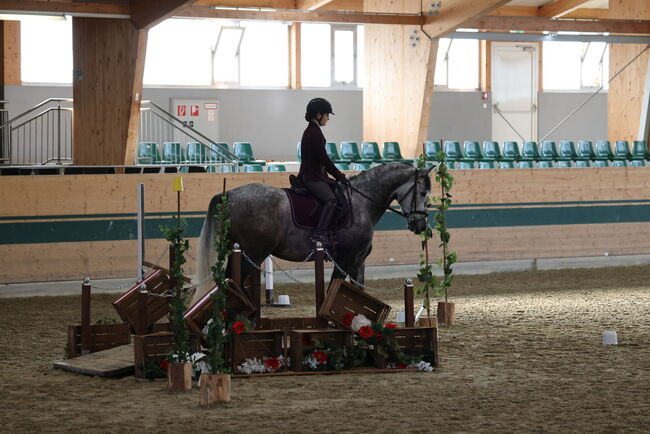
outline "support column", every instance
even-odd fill
[[[295,22],[289,27],[289,60],[290,82],[290,89],[302,89],[301,78],[301,23]]]
[[[124,164],[133,164],[140,117],[140,106],[147,37],[147,31],[137,31],[129,20],[73,17],[73,85],[74,107],[74,163],[79,165]]]

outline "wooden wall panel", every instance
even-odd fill
[[[75,164],[84,165],[115,164],[131,164],[134,152],[140,113],[139,109],[142,92],[142,84],[147,36],[147,32],[137,32],[129,20],[73,17],[73,57],[74,135],[74,153]]]
[[[643,94],[649,53],[647,52],[641,56],[610,84],[608,95],[608,133],[610,140],[626,140],[631,141],[637,139],[641,109],[641,102]],[[645,20],[650,19],[650,3],[646,0],[609,0],[609,19],[632,19]],[[645,48],[645,45],[629,44],[610,44],[610,77],[622,68],[641,51]]]
[[[21,78],[21,50],[20,27],[20,21],[0,21],[0,38],[1,36],[0,46],[2,50],[1,56],[2,60],[0,63],[0,78],[3,85],[19,85],[22,83]]]

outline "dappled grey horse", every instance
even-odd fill
[[[410,164],[400,163],[388,163],[370,169],[350,178],[350,186],[342,186],[350,202],[351,218],[345,226],[336,232],[338,244],[332,253],[333,260],[354,279],[363,284],[365,260],[371,251],[374,227],[394,199],[398,201],[408,229],[417,234],[425,230],[427,217],[426,198],[431,186],[429,175],[431,169],[418,170]],[[227,192],[231,208],[230,217],[231,223],[229,240],[231,245],[238,243],[245,254],[258,266],[270,255],[289,261],[303,261],[314,248],[309,230],[296,227],[293,222],[289,201],[285,192],[281,188],[255,183],[241,186]],[[216,262],[216,254],[214,249],[216,205],[222,194],[217,194],[211,200],[199,240],[196,282],[204,282],[209,275],[211,266]],[[241,267],[242,282],[253,270],[253,266],[243,259]],[[207,285],[203,285],[194,295],[194,302],[208,291]],[[335,268],[331,278],[345,278],[343,274]]]

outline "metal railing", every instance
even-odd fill
[[[191,142],[199,144],[202,149],[205,159],[208,164],[231,164],[237,162],[237,157],[226,148],[221,145],[216,141],[209,138],[168,112],[158,105],[151,101],[143,100],[141,104],[141,114],[139,134],[139,142],[147,142],[161,144],[168,142],[180,143],[182,147]]]
[[[2,163],[13,165],[41,165],[51,163],[61,164],[72,161],[72,143],[73,139],[72,120],[72,99],[66,98],[50,98],[9,120],[3,120],[0,125],[1,149],[0,154]]]
[[[2,130],[0,133],[0,164],[5,164],[10,162],[9,151],[8,153],[9,145],[9,134],[8,130]],[[0,103],[0,125],[5,124],[8,120],[8,110],[6,107],[7,101],[2,100]]]

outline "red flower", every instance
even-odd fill
[[[241,321],[237,321],[233,323],[233,331],[238,335],[245,331],[246,328],[244,323]]]
[[[343,320],[342,321],[344,325],[350,327],[354,318],[355,315],[351,313],[347,313],[342,315]]]
[[[280,364],[279,360],[275,357],[271,357],[265,361],[265,366],[269,368],[274,371],[278,369],[280,365]]]
[[[385,326],[385,328],[391,328],[389,329],[397,328],[397,325],[392,323],[386,323]]]
[[[359,334],[363,339],[367,339],[373,336],[374,333],[371,327],[369,326],[362,326],[359,330]]]
[[[404,363],[400,362],[399,362],[397,366],[400,369],[406,369],[407,367]]]
[[[381,338],[381,333],[377,332],[375,335],[376,338],[379,339]]]
[[[166,361],[162,361],[159,366],[162,370],[167,371],[169,366],[169,361],[165,360]]]
[[[327,356],[325,352],[321,351],[315,351],[313,354],[313,356],[319,364],[320,363],[325,363],[327,360]]]
[[[223,319],[227,319],[229,316],[228,312],[224,310],[224,311],[221,312],[221,315]]]

